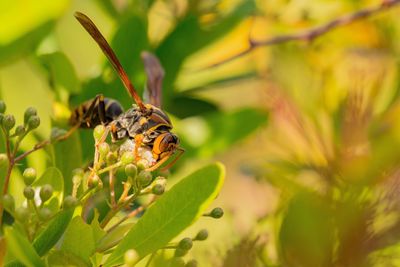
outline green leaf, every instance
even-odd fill
[[[90,256],[94,253],[95,249],[96,239],[95,234],[91,226],[85,223],[80,216],[73,218],[65,233],[63,242],[61,246],[61,250],[72,254],[86,262],[87,266],[91,265],[90,264]]]
[[[53,28],[54,24],[54,20],[61,16],[68,6],[69,0],[54,1],[50,0],[26,1],[18,0],[16,1],[0,1],[0,23],[2,26],[0,29],[0,62],[7,62],[20,56],[32,53],[41,41]]]
[[[10,227],[5,227],[5,235],[7,243],[7,247],[10,253],[14,255],[18,260],[28,267],[44,267],[45,265],[30,243],[26,237],[25,237],[15,229]],[[15,266],[15,262],[11,262],[14,264],[9,266]]]
[[[58,241],[61,237],[67,228],[72,218],[75,209],[70,209],[68,210],[62,211],[53,219],[51,221],[47,226],[33,242],[33,246],[38,254],[41,256],[45,255]]]
[[[245,108],[229,113],[216,113],[206,117],[209,128],[213,132],[209,135],[209,139],[205,141],[206,146],[202,146],[201,149],[205,155],[211,155],[216,152],[225,150],[233,144],[247,137],[262,125],[267,122],[268,114],[264,111],[252,108]]]
[[[88,266],[86,262],[73,254],[65,251],[53,251],[48,257],[47,259],[49,266],[54,267],[62,267],[69,266],[80,267],[84,267]]]
[[[64,179],[65,191],[64,189],[65,195],[72,194],[72,174],[73,170],[82,166],[82,151],[79,136],[76,132],[75,134],[71,135],[67,140],[60,142],[56,143],[53,147],[54,161],[55,166],[60,170],[63,175]]]
[[[62,173],[55,167],[48,167],[50,168],[46,169],[42,176],[33,183],[34,186],[41,186],[46,184],[50,184],[53,188],[54,192],[52,197],[48,202],[49,204],[53,204],[49,207],[51,208],[53,212],[57,211],[59,206],[61,205],[63,197],[64,181]]]
[[[55,53],[47,54],[43,55],[39,58],[46,69],[48,70],[49,74],[50,84],[57,92],[61,90],[66,90],[71,93],[80,93],[80,83],[74,68],[70,61],[63,53],[59,52],[53,52]]]
[[[326,202],[321,198],[314,194],[304,192],[299,194],[290,201],[287,211],[284,215],[279,235],[282,256],[287,266],[330,266],[334,241],[334,236],[335,230],[333,224],[334,215],[331,211],[329,202]]]
[[[165,89],[163,93],[163,101],[168,111],[172,106],[171,100],[173,95],[173,91],[172,89],[177,76],[184,61],[187,57],[226,34],[231,30],[254,9],[254,5],[253,1],[243,1],[243,4],[236,7],[234,11],[221,19],[213,25],[207,28],[200,24],[199,18],[191,13],[178,22],[177,26],[175,28],[162,42],[157,49],[156,53],[162,63],[167,69],[164,81]]]
[[[224,179],[224,168],[222,164],[216,163],[207,166],[193,173],[185,178],[177,184],[169,191],[157,200],[155,204],[151,206],[129,232],[107,260],[104,266],[106,267],[118,265],[123,263],[123,255],[129,249],[135,249],[141,258],[161,248],[200,217],[218,194],[222,186]]]
[[[172,98],[173,104],[169,109],[169,112],[180,118],[184,118],[192,116],[200,115],[205,113],[218,111],[218,107],[214,104],[205,100],[203,100],[186,95],[179,95]]]
[[[127,223],[129,224],[124,224],[116,228],[112,231],[103,236],[100,240],[98,240],[96,248],[97,251],[105,251],[108,249],[113,247],[119,243],[123,238],[127,232],[131,229],[134,224],[132,223]]]

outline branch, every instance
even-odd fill
[[[349,24],[359,20],[364,19],[389,9],[399,4],[400,4],[400,0],[383,0],[381,4],[373,7],[369,7],[349,14],[344,15],[322,25],[310,28],[306,30],[299,32],[290,34],[280,35],[263,40],[253,40],[249,35],[249,46],[244,50],[240,52],[221,61],[211,65],[208,67],[216,67],[241,57],[249,53],[256,48],[263,46],[269,46],[273,45],[280,44],[292,41],[312,41],[318,37],[335,29]]]

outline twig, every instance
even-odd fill
[[[255,49],[262,46],[268,46],[280,44],[292,41],[312,41],[318,37],[339,27],[347,25],[354,22],[374,15],[389,9],[399,4],[400,4],[400,0],[383,0],[379,5],[362,9],[353,13],[348,14],[344,15],[326,23],[319,26],[313,27],[296,33],[280,35],[263,40],[253,40],[250,35],[248,39],[249,46],[244,50],[236,54],[214,64],[207,67],[209,68],[216,67],[234,60],[243,56],[249,53]]]

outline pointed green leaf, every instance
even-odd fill
[[[54,52],[54,53],[42,55],[40,59],[47,70],[48,70],[52,87],[57,90],[66,90],[71,93],[80,93],[80,83],[74,68],[72,64],[69,60],[63,53],[59,52]]]
[[[58,241],[61,237],[65,231],[71,220],[75,209],[70,209],[61,212],[54,218],[33,242],[33,246],[38,254],[41,256],[45,255]]]
[[[28,267],[45,267],[45,265],[38,255],[33,247],[30,243],[28,239],[16,230],[10,227],[5,227],[5,235],[7,243],[7,247],[10,253],[14,255],[21,263]],[[12,263],[15,264],[15,262]]]
[[[221,189],[224,179],[224,166],[218,163],[209,165],[193,173],[178,183],[169,191],[159,198],[155,204],[150,207],[139,221],[132,228],[110,256],[107,260],[104,266],[107,267],[118,265],[123,263],[123,255],[129,249],[135,249],[140,256],[143,257],[163,247],[172,239],[189,226],[204,213],[207,208],[217,195]]]

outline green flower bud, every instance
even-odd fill
[[[211,212],[209,216],[213,218],[216,218],[217,219],[222,217],[224,213],[223,209],[219,207],[215,208],[211,211]]]
[[[23,175],[25,185],[30,185],[35,181],[37,174],[35,169],[33,168],[28,168],[24,170]]]
[[[116,153],[110,152],[107,154],[106,161],[107,165],[109,166],[115,164],[118,160]]]
[[[185,250],[190,250],[192,248],[193,244],[192,239],[190,238],[184,238],[179,242],[178,247],[179,248]]]
[[[51,197],[53,193],[53,188],[50,184],[46,184],[42,186],[39,193],[41,201],[44,202],[51,198]]]
[[[125,264],[129,267],[134,267],[139,260],[140,258],[137,252],[133,249],[130,249],[126,251],[124,255],[124,260]]]
[[[1,153],[0,156],[0,167],[6,166],[8,163],[8,158],[6,154],[5,153]]]
[[[162,195],[165,191],[165,185],[161,184],[155,184],[152,188],[152,193],[156,195]]]
[[[137,169],[136,165],[133,164],[129,164],[125,166],[125,172],[126,176],[134,178],[136,178],[137,174]]]
[[[189,250],[182,249],[178,247],[175,251],[174,256],[177,257],[182,257],[186,255],[187,254]],[[184,266],[184,261],[183,264],[182,266]],[[173,266],[175,266],[174,264]]]
[[[78,199],[72,196],[67,196],[64,198],[63,207],[65,209],[67,209],[76,207],[78,204]]]
[[[152,179],[152,174],[150,172],[146,171],[142,170],[144,171],[140,171],[137,177],[137,179],[141,187],[145,187],[149,185],[151,183]]]
[[[15,129],[15,135],[20,136],[24,135],[26,131],[25,132],[25,127],[22,125],[18,125]]]
[[[110,151],[110,147],[108,143],[104,142],[99,145],[98,150],[100,154],[100,155],[102,158],[106,158],[107,155]]]
[[[27,220],[30,214],[30,212],[28,208],[21,206],[17,208],[16,207],[15,214],[16,219],[24,223],[26,223],[29,221]]]
[[[4,116],[2,122],[3,127],[8,131],[12,129],[15,125],[15,119],[13,115],[9,114],[8,114]]]
[[[39,218],[41,221],[45,221],[49,220],[52,215],[52,213],[50,209],[45,207],[44,207],[39,210]]]
[[[100,183],[100,179],[98,175],[95,174],[91,177],[89,177],[88,182],[88,187],[92,189],[97,187],[97,185],[98,187]]]
[[[93,132],[93,134],[95,141],[99,141],[103,136],[104,135],[106,130],[105,126],[101,125],[97,125],[99,126],[96,126]]]
[[[208,231],[205,229],[203,229],[199,231],[194,239],[194,240],[203,241],[207,239],[208,237]]]
[[[82,175],[76,174],[74,175],[73,175],[72,179],[72,183],[75,184],[80,184],[83,178]]]
[[[27,122],[28,128],[28,130],[33,130],[37,128],[40,124],[40,118],[38,116],[34,115],[35,116],[31,116],[28,120],[28,124]]]
[[[0,100],[0,113],[4,113],[6,109],[6,105],[4,101],[2,100]]]
[[[6,194],[4,195],[3,195],[2,199],[2,203],[5,209],[10,212],[13,212],[15,208],[15,201],[13,197],[14,196],[8,195],[10,194]]]
[[[59,128],[55,128],[57,127],[53,128],[52,127],[50,137],[50,141],[53,142],[57,140],[61,137],[67,133],[67,131],[63,129]]]
[[[35,191],[34,190],[31,186],[27,186],[26,188],[25,186],[23,193],[25,197],[29,200],[33,199],[35,195]]]
[[[36,116],[37,115],[37,111],[36,109],[32,107],[28,107],[25,111],[24,116],[24,124],[27,125],[29,120],[32,116]]]
[[[122,155],[120,160],[123,165],[126,165],[132,163],[134,160],[134,156],[132,152],[128,151],[126,152],[124,152],[123,155]]]
[[[136,166],[137,164],[138,171],[141,171],[146,169],[146,167],[147,169],[149,164],[148,161],[144,159],[140,159],[137,163]]]
[[[185,264],[185,267],[197,267],[198,265],[197,261],[193,259],[189,261]]]
[[[176,267],[184,267],[185,265],[185,263],[183,259],[181,258],[180,257],[182,256],[177,257],[179,256],[174,255],[176,256],[176,258],[172,258],[171,261],[170,265],[167,266]]]

